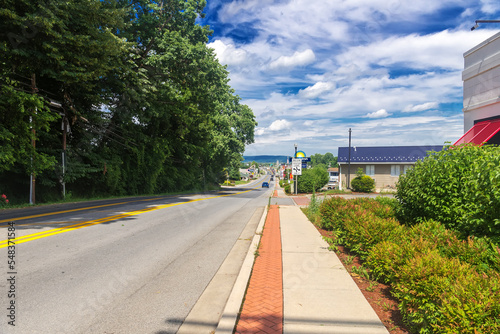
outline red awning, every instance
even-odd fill
[[[491,121],[484,121],[476,124],[459,139],[454,145],[458,145],[466,143],[473,143],[480,146],[487,142],[497,133],[500,132],[500,119],[496,119]]]

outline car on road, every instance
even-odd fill
[[[266,187],[269,188],[269,183],[267,182],[263,182],[262,185],[262,187]]]

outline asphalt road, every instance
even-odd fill
[[[164,197],[136,198],[0,212],[0,310],[0,333],[108,333],[152,333],[156,334],[175,333],[214,275],[256,210],[265,206],[271,193],[269,189],[260,187],[262,180],[252,186],[230,189],[217,193]],[[15,247],[8,247],[9,232],[15,234]],[[13,314],[15,326],[9,325]]]

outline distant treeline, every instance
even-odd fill
[[[43,1],[20,0],[4,2],[0,9],[0,192],[8,195],[12,203],[28,201],[30,175],[35,175],[37,203],[60,198],[63,182],[68,193],[78,196],[122,195],[156,193],[206,187],[224,177],[224,168],[238,168],[246,145],[254,141],[255,116],[248,106],[240,104],[240,99],[229,85],[228,71],[217,60],[213,50],[207,47],[209,27],[196,24],[206,4],[204,0],[173,0],[167,1],[133,0],[108,1],[94,0]],[[66,149],[65,165],[62,160],[64,145]]]
[[[276,163],[277,160],[281,163],[286,163],[291,156],[279,155],[259,155],[255,156],[243,156],[244,160],[243,163],[248,163],[255,162],[263,164],[266,163]],[[325,165],[325,167],[338,167],[337,161],[337,157],[333,156],[333,153],[328,152],[323,155],[319,153],[314,154],[310,156],[311,160],[311,165],[313,166],[321,164]]]

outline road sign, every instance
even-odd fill
[[[289,157],[288,163],[289,161],[290,163],[293,159],[302,160],[302,162],[310,162],[311,160],[311,158],[310,157],[296,158]]]
[[[292,159],[292,175],[301,175],[302,167],[302,159]]]

